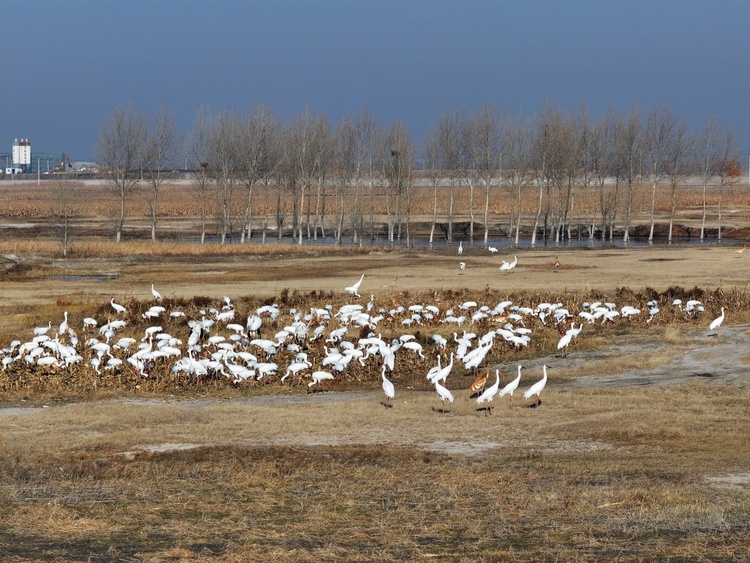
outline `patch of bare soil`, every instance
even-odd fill
[[[564,384],[572,388],[590,387],[617,388],[636,386],[672,386],[690,383],[698,379],[723,385],[747,388],[750,382],[747,371],[748,366],[746,358],[750,343],[750,325],[733,325],[729,327],[723,327],[718,335],[705,329],[698,329],[688,332],[678,351],[666,365],[647,369],[633,369],[607,375],[596,375],[574,378]],[[571,353],[566,359],[549,360],[568,369],[582,368],[588,362],[614,359],[624,356],[653,354],[673,348],[674,344],[657,339],[639,337],[626,339],[592,351]]]

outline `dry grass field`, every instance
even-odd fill
[[[112,318],[111,298],[129,308],[127,333],[140,340],[148,323],[140,315],[152,304],[151,283],[162,293],[164,306],[196,317],[230,297],[241,321],[263,304],[277,303],[283,310],[373,302],[378,309],[432,303],[444,311],[469,300],[492,307],[506,299],[522,305],[560,301],[574,312],[593,299],[644,308],[641,318],[586,326],[565,357],[555,348],[560,335],[553,322],[531,324],[534,345],[520,351],[497,347],[487,364],[503,368],[502,384],[513,378],[518,364],[526,366],[511,409],[506,398],[496,400],[491,416],[469,396],[473,374],[457,366],[446,382],[456,398],[442,414],[440,399],[424,378],[437,353],[430,336],[501,328],[499,323],[407,327],[386,320],[376,329],[387,341],[409,331],[424,345],[426,359],[399,360],[391,377],[397,392],[391,407],[385,406],[378,369],[356,369],[313,393],[305,381],[232,384],[223,378],[191,383],[171,376],[167,367],[149,379],[95,374],[88,367],[35,373],[14,364],[0,372],[0,492],[0,556],[10,561],[749,561],[750,481],[750,388],[747,375],[750,345],[750,257],[722,244],[669,247],[519,250],[517,269],[500,273],[499,263],[513,256],[469,247],[461,257],[467,268],[459,272],[456,251],[246,246],[239,248],[162,243],[78,241],[71,258],[60,259],[51,240],[32,241],[6,237],[0,240],[0,255],[6,255],[0,277],[0,347],[31,337],[33,327],[61,323],[65,310],[82,340],[83,317]],[[541,377],[543,363],[552,366],[539,409],[519,393]],[[675,297],[701,299],[706,313],[691,319],[670,304]],[[718,336],[711,339],[708,325],[723,305],[728,313]],[[165,329],[185,340],[189,331],[184,321],[165,321]],[[662,313],[647,324],[646,301],[657,298]],[[342,291],[365,273],[360,300]],[[323,342],[306,350],[317,363],[323,355]]]

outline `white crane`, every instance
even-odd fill
[[[442,413],[445,414],[445,402],[446,400],[451,403],[453,403],[454,399],[453,395],[451,393],[447,388],[440,384],[437,378],[434,382],[436,390],[441,399],[442,405]]]
[[[540,403],[540,399],[539,397],[547,382],[547,372],[548,366],[544,364],[543,369],[543,378],[530,387],[524,394],[524,399],[528,399],[536,394],[536,406],[538,407]]]
[[[308,385],[308,389],[315,385],[323,381],[330,380],[334,379],[334,375],[329,372],[323,371],[316,371],[311,374],[312,380]]]
[[[156,290],[155,289],[154,285],[152,282],[151,291],[151,292],[155,300],[160,301],[162,300],[162,297],[160,293]]]
[[[111,303],[110,301],[112,307],[118,315],[119,314],[127,314],[127,309],[123,306],[114,302],[114,298],[112,298]]]
[[[458,249],[457,251],[458,255],[462,255],[463,253],[462,240],[461,242],[460,240]]]
[[[567,350],[570,343],[573,337],[576,333],[570,330],[568,330],[560,339],[557,345],[557,349],[562,351],[562,357],[567,357]]]
[[[721,312],[720,316],[713,320],[709,326],[709,330],[716,330],[715,336],[718,336],[719,330],[725,318],[724,307],[721,307]]]
[[[358,292],[360,286],[363,280],[364,276],[364,274],[362,274],[362,275],[358,282],[357,282],[351,286],[345,288],[345,291],[349,293],[358,297],[362,297],[361,296]]]
[[[386,366],[384,365],[381,372],[382,380],[382,386],[384,393],[386,397],[386,406],[391,406],[390,402],[395,396],[395,389],[393,383],[387,379],[385,374],[386,370]]]
[[[502,397],[509,394],[509,407],[512,406],[512,400],[513,392],[516,390],[520,383],[522,366],[518,364],[518,373],[517,377],[505,386],[499,393],[499,397]]]
[[[498,392],[500,380],[499,375],[499,370],[496,369],[496,382],[490,387],[485,390],[477,399],[477,404],[481,404],[487,401],[487,414],[491,415],[492,409],[492,402],[495,396]]]
[[[501,266],[500,265],[500,270],[503,271],[509,271],[516,267],[517,263],[517,256],[514,256],[514,261],[509,263],[505,261],[504,260]]]

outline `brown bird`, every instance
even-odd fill
[[[470,390],[472,395],[479,392],[484,389],[489,375],[490,369],[491,368],[487,367],[486,371],[478,376],[476,378],[470,386]]]
[[[559,268],[560,264],[559,260],[556,256],[555,258],[554,267],[557,270]]]
[[[743,246],[742,248],[735,250],[735,254],[740,255],[743,253],[746,248],[746,246]]]

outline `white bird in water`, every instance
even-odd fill
[[[508,394],[510,399],[509,403],[509,407],[512,406],[512,400],[513,392],[516,390],[520,383],[522,366],[520,364],[518,367],[518,374],[516,378],[505,386],[500,392],[498,396],[502,397]]]
[[[395,389],[393,383],[386,378],[385,374],[386,370],[386,366],[384,365],[381,372],[382,380],[382,386],[384,393],[386,397],[386,406],[391,406],[390,402],[395,396]]]
[[[453,403],[454,399],[453,395],[451,393],[447,388],[440,384],[437,378],[434,382],[436,390],[441,399],[442,405],[442,413],[445,414],[445,402],[446,400],[451,403]]]
[[[156,290],[155,289],[153,282],[152,284],[151,291],[153,296],[157,301],[161,301],[162,297],[160,293]]]
[[[356,295],[357,297],[361,297],[361,296],[358,292],[360,286],[363,280],[364,276],[364,274],[363,273],[360,279],[360,280],[351,286],[345,288],[345,291],[353,295]]]
[[[721,315],[712,321],[709,327],[710,330],[716,330],[716,334],[713,336],[718,336],[719,330],[725,318],[724,307],[721,307]]]
[[[540,403],[540,399],[539,397],[547,382],[547,372],[548,366],[544,364],[543,369],[543,378],[530,387],[524,394],[524,399],[528,399],[536,394],[536,406],[538,407]]]
[[[491,415],[492,409],[492,402],[499,389],[500,378],[499,377],[499,370],[496,369],[496,382],[490,387],[485,390],[477,399],[477,404],[481,404],[487,401],[487,414]]]

